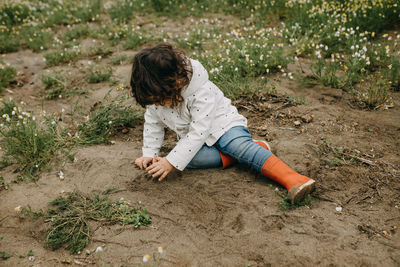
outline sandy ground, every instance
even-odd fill
[[[315,200],[311,205],[283,212],[279,206],[281,198],[274,190],[285,192],[284,188],[251,171],[245,166],[234,166],[228,169],[188,170],[170,175],[164,183],[153,182],[131,163],[141,154],[141,126],[131,129],[128,134],[113,136],[113,145],[99,145],[76,149],[76,162],[67,162],[64,168],[65,180],[59,181],[56,167],[44,174],[37,183],[24,182],[11,185],[11,189],[0,192],[0,250],[13,254],[9,260],[0,260],[0,266],[61,266],[65,264],[103,266],[137,266],[141,264],[143,255],[155,252],[158,246],[164,246],[163,266],[400,266],[400,166],[400,93],[393,93],[395,106],[387,110],[370,111],[351,108],[351,97],[343,91],[319,86],[305,88],[292,81],[283,80],[277,88],[279,96],[257,95],[243,97],[234,102],[240,112],[248,117],[250,130],[254,137],[268,139],[274,153],[296,170],[315,179],[317,183],[316,190],[312,195]],[[119,189],[109,196],[116,201],[121,197],[134,203],[140,200],[154,219],[151,227],[133,228],[129,226],[93,224],[94,233],[92,241],[87,248],[93,252],[100,245],[105,250],[101,253],[73,255],[63,249],[52,251],[43,248],[46,225],[41,220],[34,222],[16,215],[14,207],[30,205],[35,210],[46,208],[49,201],[60,195],[62,191],[102,192],[111,185]],[[50,112],[58,112],[63,108],[69,111],[77,100],[87,110],[103,97],[110,88],[108,84],[90,85],[88,97],[40,101],[43,89],[38,76],[45,67],[42,56],[27,51],[6,55],[5,60],[17,68],[20,73],[19,79],[21,86],[13,88],[3,96],[26,102],[29,108],[36,109],[42,106]],[[343,147],[346,154],[357,153],[358,161],[339,165],[330,164],[334,154],[325,152],[324,140],[332,148]],[[81,60],[69,66],[58,67],[80,78],[85,71],[88,60]],[[128,63],[114,68],[114,78],[124,81],[128,80],[130,68]],[[10,183],[16,176],[14,165],[0,171],[6,182]],[[285,100],[284,93],[304,98],[305,105],[296,105]],[[17,256],[29,250],[34,250],[35,262]],[[174,145],[173,135],[169,134],[165,145],[166,151]],[[297,66],[290,66],[295,72]],[[336,207],[343,207],[339,213]]]

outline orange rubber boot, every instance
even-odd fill
[[[299,202],[301,200],[314,189],[315,185],[315,180],[311,179],[296,172],[275,156],[272,154],[262,166],[261,174],[271,179],[285,187],[288,191],[288,198],[292,204]]]
[[[220,154],[223,166],[221,167],[225,168],[237,162],[238,161],[234,158],[228,155],[226,155],[224,154],[219,151],[219,155]],[[253,141],[264,148],[268,150],[271,150],[270,146],[266,141],[254,140]]]

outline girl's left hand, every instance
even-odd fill
[[[153,161],[153,164],[146,168],[146,169],[150,175],[152,175],[153,178],[155,178],[161,175],[161,176],[158,180],[158,181],[162,181],[174,168],[165,157],[160,157],[156,156]]]

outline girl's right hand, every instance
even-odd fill
[[[148,164],[153,162],[153,158],[151,157],[140,157],[135,160],[135,163],[140,169],[147,168]]]

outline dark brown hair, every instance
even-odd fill
[[[174,48],[171,45],[165,44],[159,44],[151,48],[147,48],[143,49],[136,54],[134,58],[130,83],[132,89],[132,93],[138,103],[143,107],[148,105],[157,103],[163,105],[166,100],[171,100],[171,107],[175,107],[184,100],[181,94],[183,87],[189,84],[190,80],[191,70],[188,69],[186,61],[188,60],[182,51]]]

